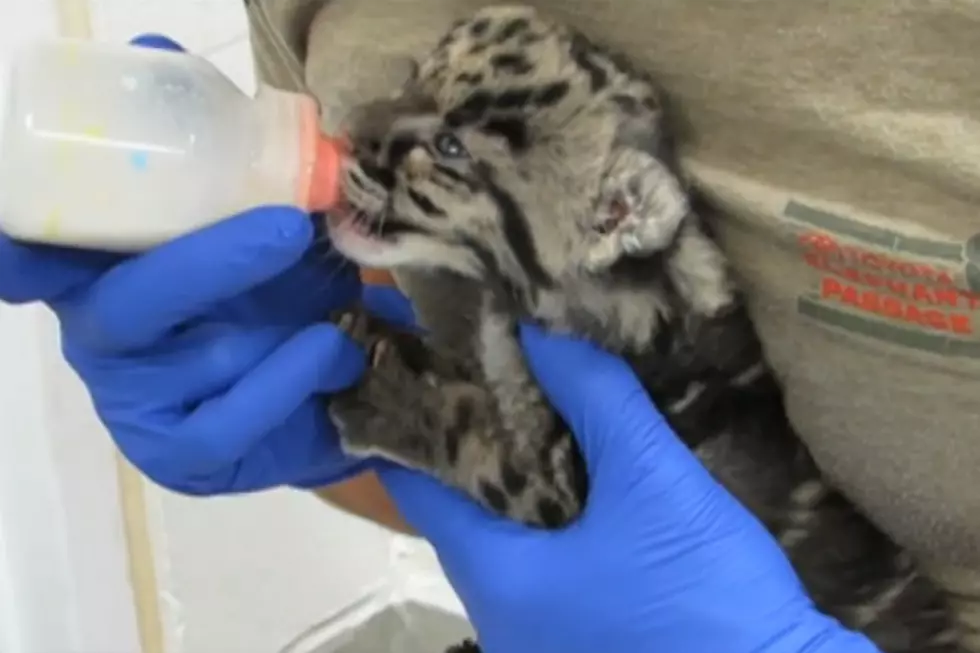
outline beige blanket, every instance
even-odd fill
[[[791,416],[824,468],[894,536],[933,563],[952,589],[980,605],[980,211],[980,0],[540,0],[532,3],[622,51],[658,75],[684,117],[683,151],[686,168],[726,212],[722,241],[748,288],[757,321],[773,363],[785,382]],[[263,79],[279,86],[308,87],[324,102],[326,127],[334,126],[355,99],[388,90],[404,71],[398,58],[423,52],[456,16],[488,3],[469,0],[253,0],[251,11],[257,60]],[[980,633],[980,607],[963,612]]]

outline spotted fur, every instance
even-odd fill
[[[650,79],[580,34],[523,7],[493,7],[459,22],[420,64],[400,95],[361,106],[349,124],[356,159],[346,172],[346,191],[353,210],[329,219],[331,239],[342,253],[363,265],[394,269],[404,290],[417,298],[426,336],[397,332],[357,310],[342,317],[344,326],[371,349],[372,368],[361,385],[333,399],[330,410],[349,453],[378,455],[423,470],[469,493],[489,509],[536,527],[560,528],[578,517],[589,495],[585,468],[576,443],[529,373],[516,336],[518,320],[534,320],[551,329],[585,336],[626,358],[675,430],[712,472],[778,539],[819,608],[867,634],[887,653],[953,653],[961,650],[945,599],[907,553],[890,540],[825,479],[787,419],[781,392],[725,260],[704,223],[711,210],[700,205],[674,164],[662,96]]]

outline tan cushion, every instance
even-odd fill
[[[980,368],[980,60],[977,47],[980,0],[813,0],[555,0],[531,2],[614,46],[659,75],[684,120],[683,159],[687,169],[724,211],[722,241],[745,283],[768,351],[786,386],[791,417],[826,470],[897,539],[938,564],[960,593],[980,595]],[[473,0],[334,0],[324,5],[309,32],[309,61],[293,63],[326,109],[325,127],[334,127],[357,98],[388,91],[402,73],[399,57],[422,53],[455,17],[487,3]],[[274,25],[287,25],[299,6],[282,0],[270,0],[252,13],[275,9]],[[282,68],[265,65],[266,79],[278,83],[291,79]],[[257,41],[260,61],[270,61],[268,31]]]

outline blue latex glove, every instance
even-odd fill
[[[99,416],[126,457],[147,476],[171,490],[200,495],[250,491],[285,485],[308,487],[328,484],[360,471],[365,465],[343,457],[318,393],[330,393],[353,383],[364,370],[363,351],[330,325],[320,323],[330,310],[352,301],[361,290],[354,269],[340,267],[339,259],[316,245],[312,220],[305,213],[289,208],[268,207],[256,209],[134,257],[19,244],[0,236],[0,300],[15,303],[42,301],[55,310],[61,324],[63,353],[87,387]],[[180,49],[165,37],[147,36],[134,41],[140,46]]]
[[[433,543],[449,579],[465,605],[486,653],[633,653],[667,651],[697,653],[876,653],[874,645],[816,612],[781,550],[761,525],[715,481],[663,421],[632,373],[623,362],[584,343],[547,335],[528,326],[521,335],[533,372],[581,441],[591,478],[591,495],[583,518],[562,532],[534,531],[498,518],[456,492],[414,472],[388,467],[381,477],[408,521]]]

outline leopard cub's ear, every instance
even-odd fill
[[[416,85],[419,77],[420,65],[416,58],[408,55],[400,55],[391,57],[387,64],[390,71],[387,76],[393,81],[392,88],[389,94],[389,99],[394,99],[406,93],[406,91]]]
[[[607,268],[624,257],[643,257],[666,249],[674,241],[683,221],[691,211],[688,195],[681,181],[666,164],[648,152],[627,146],[618,146],[612,152],[604,173],[594,208],[587,261],[591,269]]]

